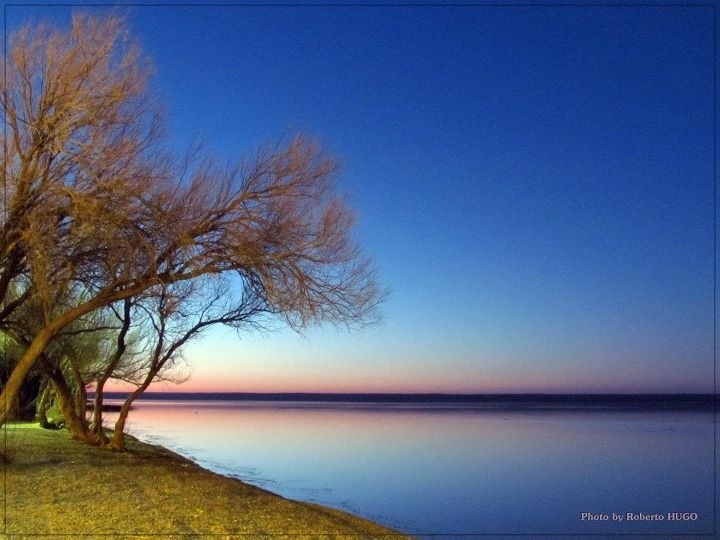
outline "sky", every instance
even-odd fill
[[[153,89],[166,104],[171,143],[181,149],[196,140],[228,160],[299,133],[310,134],[342,162],[337,186],[358,214],[357,240],[375,262],[381,284],[389,291],[380,325],[354,331],[326,327],[310,328],[300,335],[286,329],[251,335],[216,328],[186,350],[188,380],[182,386],[159,385],[154,390],[266,392],[712,392],[714,388],[714,16],[714,6],[545,5],[529,6],[319,6],[157,5],[126,6],[130,29],[154,63]],[[44,18],[66,25],[73,7],[5,6],[7,30],[30,18]]]

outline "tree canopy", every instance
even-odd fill
[[[9,36],[4,80],[0,89],[4,125],[0,281],[0,330],[24,349],[8,374],[0,399],[0,423],[6,421],[9,408],[27,375],[41,363],[53,361],[47,355],[64,337],[101,330],[115,335],[113,352],[93,361],[93,370],[76,368],[77,384],[84,386],[89,373],[100,379],[116,375],[127,349],[128,332],[144,327],[145,345],[133,353],[146,355],[143,370],[135,372],[138,387],[159,374],[181,345],[209,324],[227,324],[250,329],[275,316],[297,329],[316,323],[363,324],[376,319],[381,296],[370,260],[362,254],[352,236],[354,214],[333,187],[337,161],[306,137],[297,135],[284,146],[261,149],[251,158],[224,165],[196,148],[178,154],[164,141],[162,105],[147,88],[152,64],[133,40],[122,16],[96,17],[76,13],[69,29],[30,24]]]

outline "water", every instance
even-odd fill
[[[478,404],[403,404],[207,401],[140,401],[131,413],[128,431],[143,440],[168,447],[208,468],[297,500],[312,501],[339,508],[413,534],[577,534],[711,534],[714,529],[714,432],[712,411],[665,411],[552,408],[508,408]]]

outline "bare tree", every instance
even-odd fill
[[[351,235],[354,218],[345,203],[332,192],[336,162],[303,137],[294,138],[285,148],[259,151],[255,157],[236,166],[221,166],[204,157],[177,160],[164,150],[159,136],[161,124],[160,105],[145,91],[149,65],[129,38],[122,19],[115,17],[103,19],[76,15],[69,33],[45,27],[27,27],[10,38],[7,59],[7,76],[0,91],[7,134],[3,142],[3,207],[0,237],[0,327],[23,326],[18,307],[31,299],[41,307],[42,323],[28,335],[27,348],[9,376],[0,396],[0,424],[6,420],[5,404],[12,401],[26,375],[39,360],[49,343],[70,323],[94,311],[156,288],[212,276],[235,275],[235,282],[262,302],[267,312],[281,317],[295,329],[317,322],[364,323],[376,317],[380,296],[370,262],[361,255]],[[59,302],[67,290],[79,292],[69,306]],[[13,286],[21,292],[11,297],[8,292]]]
[[[264,329],[267,316],[272,314],[273,307],[267,303],[262,295],[243,287],[238,295],[233,295],[222,282],[214,278],[213,283],[204,282],[200,288],[193,283],[184,283],[159,287],[153,294],[137,302],[134,314],[145,329],[147,355],[136,356],[136,362],[126,362],[127,371],[114,374],[137,387],[127,397],[122,404],[109,445],[114,450],[123,450],[125,446],[124,439],[125,424],[133,402],[155,381],[177,379],[176,366],[182,355],[183,346],[200,336],[204,330],[213,325],[221,324],[234,327],[238,330]],[[101,409],[95,407],[96,425],[101,424]]]

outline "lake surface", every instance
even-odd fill
[[[210,469],[294,499],[312,501],[349,511],[412,534],[490,534],[577,534],[713,534],[715,524],[714,416],[712,410],[629,410],[596,406],[578,409],[570,406],[440,403],[350,403],[255,401],[181,401],[141,400],[130,414],[128,431],[140,439],[165,446]]]

